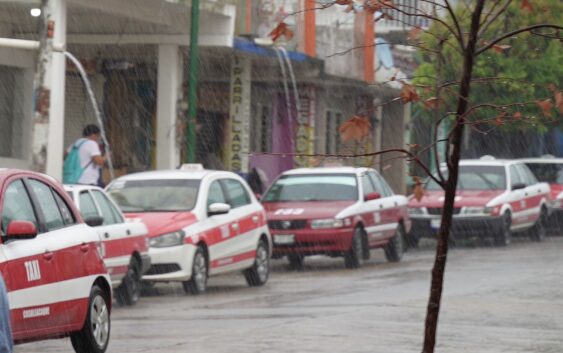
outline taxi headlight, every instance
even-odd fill
[[[465,207],[462,209],[462,213],[465,214],[475,215],[478,214],[492,214],[493,210],[493,207]]]
[[[182,245],[184,241],[185,235],[184,231],[179,231],[177,232],[171,233],[163,235],[150,239],[149,243],[151,247],[158,248],[170,247],[175,246]]]
[[[345,220],[339,219],[316,219],[318,220],[313,220],[311,223],[311,228],[316,229],[340,228],[344,227],[344,225],[349,223],[350,222],[345,222]]]

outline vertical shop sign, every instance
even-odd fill
[[[251,60],[248,58],[242,58],[234,55],[231,70],[230,101],[230,118],[229,123],[228,164],[231,171],[239,173],[244,173],[248,172],[250,145],[250,110],[251,88]]]
[[[295,130],[295,150],[297,154],[307,154],[309,155],[314,154],[314,140],[315,106],[316,105],[315,92],[314,88],[308,88],[302,92],[302,95],[299,100],[297,122]],[[309,157],[297,156],[294,160],[295,167],[305,167],[309,166],[310,159]]]

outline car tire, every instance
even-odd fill
[[[260,286],[264,285],[267,281],[269,276],[270,270],[270,256],[267,244],[264,240],[260,240],[257,248],[256,253],[255,260],[251,268],[244,271],[245,278],[249,286],[254,287]]]
[[[512,239],[512,234],[510,229],[512,220],[511,219],[511,215],[509,212],[505,212],[502,217],[502,225],[500,230],[495,234],[494,238],[494,242],[496,246],[507,246],[511,243]]]
[[[189,281],[183,281],[183,287],[185,292],[189,294],[196,295],[202,294],[206,292],[207,288],[208,272],[208,263],[205,251],[201,246],[198,246],[194,255],[192,267],[192,275]]]
[[[540,213],[539,219],[537,220],[535,225],[532,227],[530,236],[531,240],[536,242],[540,242],[544,240],[547,234],[547,215],[548,217],[547,210],[543,207],[542,206]]]
[[[116,299],[119,305],[126,305],[130,306],[136,304],[141,294],[141,281],[140,266],[138,261],[133,257],[130,262],[127,273],[123,279],[121,284],[116,290]]]
[[[104,292],[99,286],[94,285],[91,290],[85,322],[83,328],[78,332],[71,334],[71,343],[76,353],[105,353],[109,342],[111,322],[109,308],[110,303],[108,293]]]
[[[405,237],[403,225],[399,223],[396,230],[395,234],[384,247],[384,251],[387,261],[392,262],[400,262],[404,253],[405,247]]]
[[[290,269],[299,271],[303,269],[304,267],[304,255],[298,254],[290,254],[286,256],[288,257],[289,265]]]
[[[345,267],[349,269],[355,269],[359,268],[363,265],[364,251],[365,238],[365,234],[362,228],[356,228],[353,235],[352,240],[351,246],[348,252],[344,256]]]

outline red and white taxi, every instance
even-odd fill
[[[267,212],[268,223],[274,242],[274,257],[280,257],[286,255],[292,267],[299,268],[303,266],[304,256],[320,254],[332,256],[344,256],[346,268],[356,268],[362,265],[363,260],[369,259],[370,249],[383,247],[388,261],[400,261],[405,249],[404,234],[410,230],[410,222],[407,210],[407,200],[405,196],[394,194],[386,182],[375,170],[364,168],[343,167],[295,169],[284,173],[276,180],[263,197],[262,202]]]
[[[492,238],[497,246],[510,245],[512,233],[530,230],[530,235],[533,240],[540,241],[546,236],[545,223],[548,213],[549,186],[545,183],[540,183],[524,163],[514,160],[497,160],[489,156],[476,160],[461,160],[457,190],[454,208],[453,224],[451,229],[453,238],[471,237]],[[411,196],[409,202],[409,210],[413,225],[411,237],[415,239],[422,237],[435,237],[440,225],[445,193],[437,183],[429,181],[425,188],[424,195],[420,202]]]
[[[101,188],[95,186],[75,185],[64,185],[65,189],[74,201],[81,213],[83,218],[90,224],[94,224],[102,242],[102,252],[105,264],[109,272],[117,301],[121,304],[132,305],[136,303],[140,296],[141,288],[141,277],[150,268],[150,258],[148,254],[148,230],[142,222],[127,222],[119,209]]]
[[[521,159],[522,162],[525,163],[539,181],[542,182],[548,183],[550,187],[551,212],[548,221],[548,228],[552,231],[560,233],[563,228],[563,158],[555,158],[551,157],[535,158]]]
[[[149,228],[151,267],[142,280],[160,282],[181,281],[186,292],[198,294],[206,291],[208,276],[235,271],[243,271],[249,286],[259,286],[266,283],[270,270],[271,240],[266,223],[264,210],[242,178],[230,172],[204,170],[199,166],[188,165],[179,170],[144,172],[119,178],[110,184],[107,189],[108,193],[116,202],[129,219],[141,219]]]
[[[97,232],[85,224],[72,202],[62,187],[50,177],[40,174],[26,171],[3,169],[0,173],[0,213],[1,219],[0,238],[0,271],[7,285],[13,332],[15,343],[58,337],[69,336],[76,352],[100,353],[106,351],[110,333],[111,287],[109,278],[100,253],[100,242]]]

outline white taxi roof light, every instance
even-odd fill
[[[491,155],[485,155],[481,157],[480,156],[480,160],[495,160],[495,157]]]
[[[180,168],[180,170],[185,171],[203,171],[204,169],[203,165],[202,164],[194,163],[189,163],[185,164],[182,164]]]

